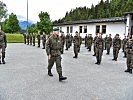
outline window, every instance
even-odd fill
[[[79,26],[79,33],[82,33],[82,26]]]
[[[84,33],[87,33],[87,26],[84,26]]]
[[[102,25],[102,33],[105,34],[106,32],[106,25]]]
[[[69,33],[69,27],[67,27],[67,33]]]
[[[100,33],[100,25],[97,25],[96,28],[96,33]]]
[[[70,33],[73,33],[73,26],[70,26]]]

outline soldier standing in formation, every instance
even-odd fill
[[[29,45],[29,34],[28,32],[26,36],[27,40],[27,45]]]
[[[35,41],[36,37],[35,33],[33,33],[33,46],[35,46]]]
[[[119,51],[121,47],[121,39],[119,38],[119,34],[116,34],[114,39],[113,40],[113,57],[115,58],[111,59],[117,61]]]
[[[26,33],[23,34],[24,38],[24,44],[26,44]]]
[[[132,74],[133,64],[133,34],[130,39],[127,41],[126,45],[127,59],[127,70],[124,71],[126,72],[130,72],[128,73]]]
[[[54,28],[53,31],[53,35],[50,36],[47,42],[46,46],[46,50],[48,57],[48,74],[49,76],[53,76],[53,73],[52,75],[51,70],[54,64],[54,62],[56,62],[56,66],[57,72],[59,75],[59,81],[66,80],[67,78],[68,77],[63,77],[62,74],[61,60],[62,58],[61,59],[61,54],[60,50],[61,46],[59,45],[61,45],[59,37],[59,28]]]
[[[46,36],[44,32],[42,36],[42,40],[43,48],[41,49],[45,49],[46,40]]]
[[[105,43],[106,45],[107,53],[105,54],[109,55],[110,53],[110,49],[112,45],[112,41],[111,34],[109,34],[109,38],[108,36],[105,42],[107,43]]]
[[[106,46],[106,41],[108,37],[108,35],[106,35],[106,37],[104,39],[104,50],[108,49],[106,48],[107,44]]]
[[[82,42],[82,37],[81,37],[79,32],[80,42],[80,46],[78,51],[80,54],[80,49]]]
[[[128,35],[126,38],[126,35],[122,41],[122,49],[124,53],[124,58],[128,57],[127,56],[125,48],[127,42],[129,38]]]
[[[61,39],[61,54],[65,53],[64,52],[64,48],[65,40],[64,32],[61,32],[60,41]]]
[[[69,47],[70,49],[70,40],[71,42],[70,38],[70,34],[67,34],[66,37],[66,49],[67,51]]]
[[[75,34],[73,41],[74,45],[74,52],[75,56],[72,58],[78,58],[79,48],[80,50],[80,44],[81,42],[79,33],[76,31]]]
[[[101,61],[104,48],[104,40],[102,39],[102,35],[103,34],[99,33],[97,38],[95,42],[96,44],[96,57],[97,61],[98,62],[94,63],[100,65]]]
[[[38,48],[40,48],[40,41],[41,35],[40,37],[40,33],[39,31],[37,36],[38,44]]]
[[[30,45],[32,45],[32,33],[29,34],[30,41]]]
[[[0,30],[0,48],[2,55],[2,57],[0,53],[0,65],[1,63],[1,56],[2,58],[2,63],[5,64],[5,59],[4,61],[5,57],[5,51],[7,46],[7,42],[5,33],[1,30],[1,27]]]
[[[97,36],[95,36],[93,41],[94,43],[93,47],[94,51],[94,55],[92,56],[96,56],[96,43],[95,42],[98,36],[98,34],[95,35]]]
[[[88,37],[86,33],[85,40],[85,47],[87,47],[87,39]]]
[[[93,38],[91,34],[88,34],[87,41],[86,40],[87,43],[86,44],[88,51],[91,51],[92,44],[93,42]]]

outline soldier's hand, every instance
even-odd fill
[[[49,53],[48,58],[49,61],[51,59],[51,55]]]

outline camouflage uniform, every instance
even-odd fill
[[[85,40],[85,47],[87,47],[87,38],[88,38],[87,34],[86,33]],[[87,48],[87,49],[88,49],[89,48]]]
[[[43,34],[42,39],[43,48],[41,49],[45,49],[46,40],[46,36],[47,35]]]
[[[103,52],[104,46],[104,40],[102,38],[98,37],[95,42],[96,44],[96,57],[97,61],[96,64],[100,64],[101,62]]]
[[[107,47],[106,42],[108,35],[106,35],[106,37],[104,39],[104,50],[108,49],[105,47]]]
[[[93,47],[94,53],[93,57],[94,56],[96,56],[96,42],[97,36],[95,36],[93,41],[94,43]]]
[[[73,38],[72,34],[71,33],[70,40],[70,46],[72,46]]]
[[[80,52],[80,48],[82,43],[82,38],[83,37],[79,36],[80,40],[80,46],[78,52]]]
[[[133,38],[131,39],[129,39],[126,44],[126,48],[127,56],[127,70],[124,71],[127,72],[132,73],[133,65]]]
[[[23,34],[24,38],[24,44],[26,44],[26,34],[25,33]]]
[[[32,32],[29,36],[30,40],[30,45],[32,45]]]
[[[51,70],[54,64],[55,61],[56,63],[56,68],[57,72],[59,75],[59,81],[67,79],[67,78],[62,76],[62,72],[61,61],[62,57],[61,59],[61,51],[60,53],[61,46],[61,42],[59,36],[58,36],[54,34],[50,36],[46,44],[46,50],[48,57],[50,55],[51,56],[49,60],[48,67],[48,74],[49,76],[53,76],[53,73],[52,75]]]
[[[107,37],[106,41],[104,42],[106,42],[105,45],[106,43],[107,55],[109,55],[111,46],[112,46],[112,38],[111,37]]]
[[[27,40],[27,45],[29,45],[29,34],[28,32],[26,36]]]
[[[37,36],[38,43],[38,47],[40,47],[40,40],[41,38],[39,33]]]
[[[125,48],[126,49],[125,47],[128,40],[126,37],[125,37],[122,42],[122,48],[124,53],[124,57],[128,57],[127,56]]]
[[[4,65],[5,63],[5,59],[4,61],[5,57],[5,50],[7,46],[7,42],[5,33],[1,31],[0,32],[0,49],[2,52],[1,51],[2,55],[2,61]],[[0,65],[1,63],[1,54],[0,56]]]
[[[87,49],[90,49],[87,51],[91,51],[91,49],[93,41],[93,37],[91,35],[87,37]]]
[[[112,60],[118,61],[117,60],[119,51],[121,47],[121,39],[120,38],[116,38],[116,36],[113,40],[113,54],[114,58]]]
[[[61,34],[60,38],[61,42],[61,52],[63,55],[64,50],[65,38],[64,34]]]
[[[78,35],[74,36],[73,42],[74,44],[74,52],[75,56],[72,58],[78,58],[78,54],[80,49],[81,40],[80,36],[76,36]]]
[[[36,37],[34,33],[33,34],[33,46],[35,46],[35,41]]]
[[[66,49],[67,51],[69,47],[70,49],[70,43],[71,39],[70,41],[70,35],[68,33],[66,36]]]

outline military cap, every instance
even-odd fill
[[[119,34],[116,34],[116,36],[119,36]]]
[[[59,27],[55,27],[54,29],[53,27],[53,31],[59,31]]]

